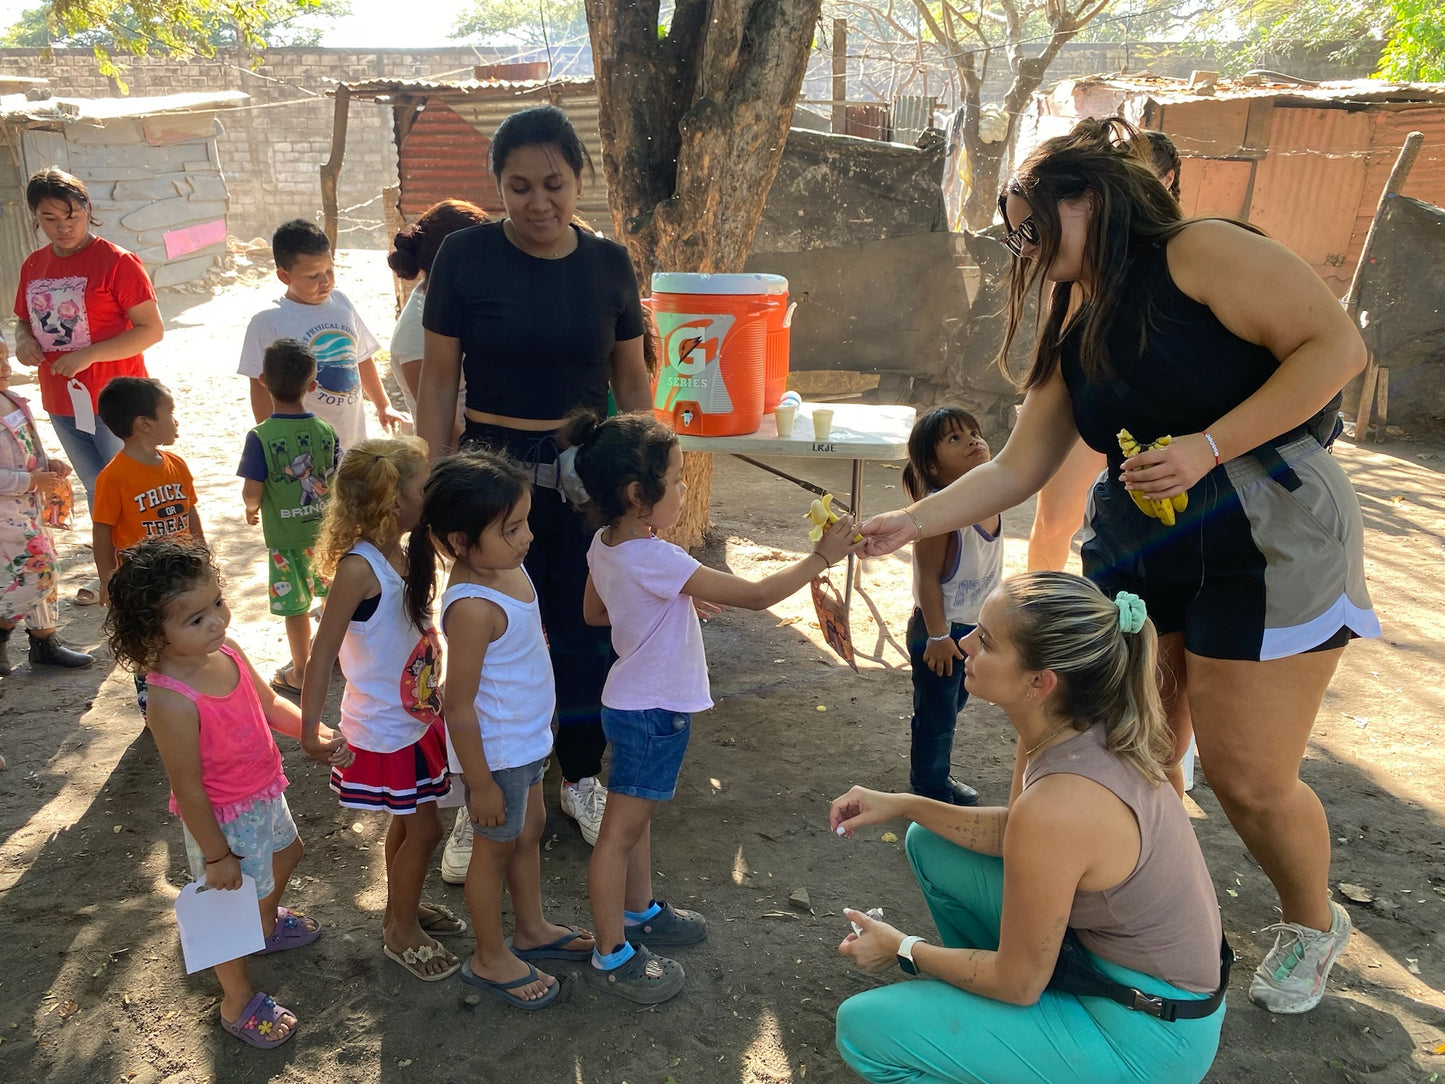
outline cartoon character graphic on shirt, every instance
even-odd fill
[[[310,341],[309,347],[317,360],[317,392],[340,401],[351,401],[359,393],[360,381],[355,337],[346,331],[331,328],[316,332]]]
[[[296,456],[285,468],[286,475],[299,483],[301,492],[297,507],[304,508],[319,502],[327,495],[328,487],[325,480],[314,475],[312,454],[307,452]]]
[[[51,352],[77,349],[90,345],[91,339],[85,301],[86,278],[81,275],[57,279],[38,279],[28,284],[26,300],[32,331],[43,352]]]
[[[427,629],[422,635],[403,669],[400,686],[401,703],[405,710],[418,719],[429,723],[442,718],[442,702],[440,690],[441,656],[440,642],[434,629]]]

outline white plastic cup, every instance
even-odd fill
[[[826,441],[830,436],[834,410],[830,408],[816,407],[812,411],[812,421],[814,432],[815,441]]]
[[[791,438],[798,410],[796,406],[789,405],[777,407],[774,412],[778,437],[783,438]]]

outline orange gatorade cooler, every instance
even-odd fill
[[[789,367],[791,322],[796,304],[789,304],[789,281],[781,275],[761,274],[756,277],[763,280],[768,294],[767,338],[764,398],[764,413],[772,413],[787,389]]]
[[[653,274],[650,306],[660,339],[661,355],[654,391],[655,416],[682,434],[709,436],[746,435],[758,430],[765,410],[765,382],[768,347],[769,314],[774,304],[764,280],[775,275],[662,272]]]

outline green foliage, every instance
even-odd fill
[[[1445,81],[1445,25],[1437,0],[1393,0],[1391,6],[1395,22],[1380,62],[1378,77],[1403,81]]]
[[[304,45],[317,43],[323,30],[316,20],[341,17],[351,12],[348,0],[180,0],[57,0],[24,10],[18,21],[0,36],[0,44],[10,47],[86,47],[94,49],[108,75],[115,73],[109,54],[113,51],[138,55],[150,52],[210,55],[218,48],[244,47],[256,52],[268,45]]]
[[[541,49],[547,46],[578,44],[587,40],[588,32],[583,0],[476,0],[475,6],[458,18],[450,38],[486,41],[490,39],[507,38],[526,48]]]

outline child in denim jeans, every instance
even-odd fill
[[[678,993],[686,979],[682,966],[648,950],[693,944],[707,937],[704,917],[653,899],[650,823],[658,804],[673,796],[694,713],[712,707],[697,603],[762,609],[783,600],[851,551],[852,519],[844,518],[827,532],[810,555],[756,583],[706,566],[654,533],[675,525],[683,509],[682,454],[675,434],[648,414],[626,414],[602,420],[588,412],[571,417],[562,432],[595,520],[605,524],[595,535],[588,552],[589,576],[583,602],[584,618],[592,625],[610,625],[618,661],[612,666],[602,693],[602,723],[611,748],[608,802],[589,869],[589,891],[598,937],[587,976],[592,985],[642,1004],[660,1003]]]
[[[976,789],[951,777],[950,766],[956,720],[968,700],[959,641],[974,629],[983,600],[1000,584],[1002,567],[1001,517],[995,515],[990,522],[916,542],[913,553],[915,609],[908,623],[906,637],[912,669],[914,711],[911,722],[910,788],[915,794],[956,805],[971,806],[980,801]],[[930,411],[917,420],[908,440],[909,459],[903,475],[903,484],[912,501],[948,486],[991,456],[976,419],[962,408],[947,406]]]

